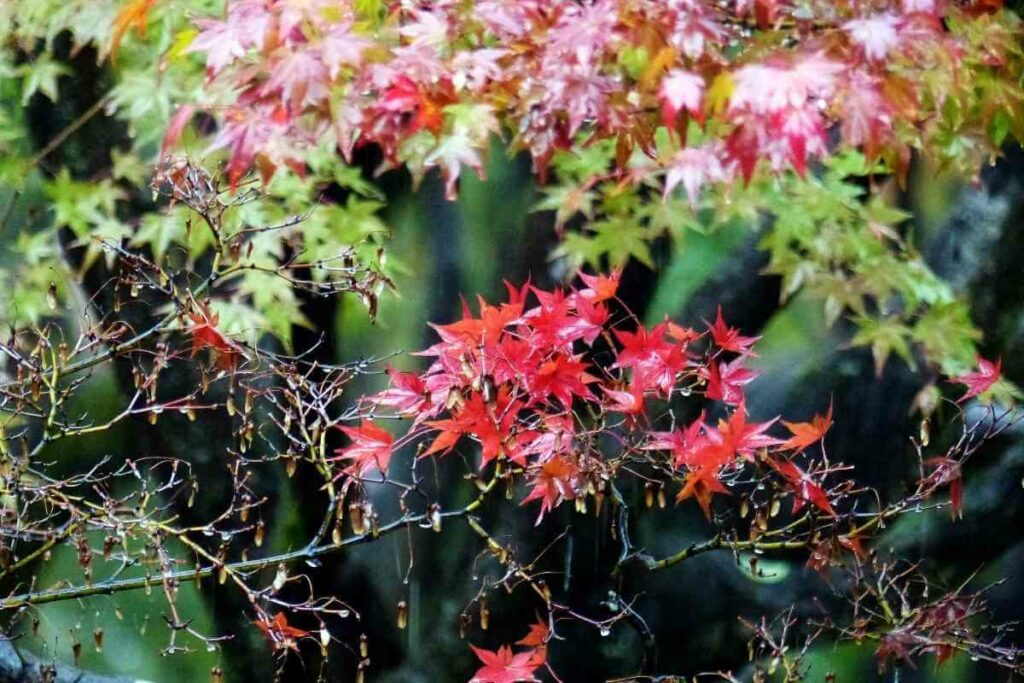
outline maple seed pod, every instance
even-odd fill
[[[254,539],[255,545],[258,547],[262,546],[264,540],[266,527],[265,523],[262,519],[257,522],[256,527]]]
[[[471,621],[470,615],[466,613],[461,613],[459,617],[459,635],[460,639],[465,639],[467,635]]]
[[[777,516],[781,509],[781,498],[776,497],[771,500],[769,511],[769,516],[773,518]]]
[[[294,475],[296,471],[297,467],[297,458],[293,457],[288,457],[286,460],[286,473],[288,478],[291,479]]]
[[[657,493],[657,503],[659,508],[664,509],[667,503],[665,494],[664,490],[664,486],[659,486]]]
[[[217,572],[217,578],[218,584],[222,585],[226,583],[227,577],[227,567],[223,564],[219,564]]]
[[[326,626],[322,626],[319,632],[320,643],[322,650],[326,653],[328,647],[331,641],[331,635],[329,631]]]
[[[440,508],[437,504],[431,506],[429,514],[430,521],[432,530],[437,533],[440,533],[442,529],[442,518]]]
[[[926,447],[929,445],[930,439],[930,421],[926,418],[920,422],[920,438],[921,446]]]
[[[117,543],[117,538],[109,535],[104,538],[102,554],[104,560],[108,560],[111,558],[113,550]]]
[[[283,588],[287,581],[288,577],[287,569],[286,565],[282,563],[278,567],[272,586],[274,593],[278,592]]]
[[[489,627],[489,620],[490,612],[485,598],[481,598],[479,610],[480,624],[480,630],[487,631]]]
[[[551,599],[551,594],[550,590],[545,581],[539,580],[537,584],[541,591],[542,596],[546,603],[550,603]]]
[[[406,629],[408,622],[408,605],[406,601],[403,600],[398,602],[397,607],[397,627],[401,630]]]
[[[331,535],[332,545],[340,545],[343,540],[343,531],[342,526],[340,522],[333,524]]]
[[[370,526],[371,534],[373,538],[377,538],[380,533],[380,520],[379,515],[374,511],[370,516]]]
[[[94,644],[96,652],[102,652],[104,635],[104,630],[100,627],[96,627],[93,632],[93,636]]]
[[[366,530],[364,525],[362,505],[357,501],[349,503],[349,517],[352,530],[355,535],[360,536],[364,534]]]
[[[654,486],[653,482],[647,482],[645,485],[645,506],[650,509],[654,503]]]
[[[211,683],[222,683],[223,679],[223,673],[222,669],[218,666],[214,666],[210,671],[210,679]]]
[[[739,510],[740,517],[744,519],[749,516],[750,510],[750,505],[749,500],[746,496],[741,499]]]
[[[360,657],[364,659],[368,658],[368,636],[364,633],[360,635],[359,642]]]

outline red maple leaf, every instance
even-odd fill
[[[541,663],[535,662],[535,650],[530,650],[514,654],[510,646],[501,646],[496,652],[489,651],[469,645],[483,664],[474,675],[469,683],[508,683],[535,682],[539,680],[532,675]]]
[[[620,412],[634,417],[643,413],[645,408],[644,393],[640,388],[633,386],[626,391],[622,390],[609,389],[602,387],[603,391],[611,401],[608,405],[608,409],[614,412]]]
[[[687,367],[687,359],[681,344],[672,343],[665,338],[669,326],[663,322],[655,326],[649,331],[641,324],[634,333],[614,329],[615,336],[622,345],[622,349],[618,353],[614,367],[631,369],[633,373],[633,384],[638,390],[657,389],[667,397],[675,386],[677,374],[681,372]]]
[[[309,632],[290,625],[284,612],[278,612],[273,619],[268,619],[264,616],[254,622],[275,649],[289,649],[298,651],[296,640],[310,636]]]
[[[431,421],[426,424],[440,431],[423,455],[424,457],[436,453],[448,453],[463,435],[473,435],[481,444],[482,459],[481,468],[496,457],[503,451],[505,439],[510,436],[519,411],[524,404],[520,401],[512,398],[509,388],[504,386],[498,390],[493,406],[487,403],[481,394],[475,392],[458,411],[453,418]]]
[[[795,496],[793,507],[793,514],[797,513],[808,502],[814,505],[827,514],[834,517],[835,513],[823,488],[814,482],[810,475],[789,460],[771,460],[770,464],[793,488]]]
[[[925,478],[925,483],[934,487],[949,485],[951,514],[953,519],[962,518],[963,492],[963,482],[961,464],[957,460],[946,457],[935,457],[926,460],[922,463],[927,467],[932,468],[932,472]]]
[[[533,488],[520,504],[524,505],[529,502],[537,499],[541,499],[541,508],[536,523],[540,523],[544,515],[562,502],[565,498],[574,497],[575,493],[574,479],[578,476],[579,471],[576,465],[563,455],[556,455],[541,465],[533,481]]]
[[[415,373],[398,371],[388,366],[387,371],[391,381],[391,387],[365,400],[376,406],[383,406],[393,408],[400,415],[416,415],[427,401],[427,391],[423,379]]]
[[[985,359],[977,355],[978,371],[951,378],[950,382],[963,384],[967,386],[968,390],[956,403],[962,402],[972,397],[980,395],[992,387],[999,380],[1001,369],[1001,359],[997,359],[994,363]]]
[[[723,318],[720,304],[717,310],[717,317],[714,324],[708,326],[715,344],[722,350],[748,355],[755,355],[749,352],[750,347],[761,338],[741,336],[738,328],[728,327]]]
[[[596,398],[586,385],[599,380],[585,371],[589,365],[578,357],[569,357],[563,354],[556,354],[553,358],[541,364],[529,381],[529,390],[533,401],[541,401],[553,396],[567,409],[571,408],[574,396],[590,401]]]
[[[823,438],[832,425],[833,407],[831,403],[825,416],[815,415],[811,422],[795,423],[785,421],[781,422],[794,435],[780,444],[780,448],[799,452]]]
[[[516,437],[514,446],[509,447],[509,458],[519,464],[525,466],[527,456],[534,455],[536,463],[543,463],[560,453],[571,451],[573,444],[575,427],[573,417],[568,412],[554,415],[544,414],[539,414],[538,428],[521,430]]]
[[[720,400],[729,405],[740,405],[744,400],[744,395],[742,387],[752,381],[758,376],[759,372],[744,367],[745,356],[741,356],[730,362],[713,363],[701,372],[707,377],[706,397],[713,400]]]
[[[221,333],[216,327],[219,321],[219,315],[212,312],[207,304],[200,304],[197,312],[188,313],[192,324],[188,330],[192,336],[192,342],[191,357],[195,357],[201,350],[208,348],[213,350],[221,368],[229,372],[235,369],[238,357],[242,355],[239,346]]]
[[[706,433],[707,426],[704,421],[704,412],[686,428],[679,428],[671,432],[653,432],[649,434],[651,440],[644,448],[648,450],[670,450],[673,454],[675,467],[694,466],[707,460],[705,450],[709,448],[718,448],[708,437]]]
[[[443,107],[451,102],[449,97],[439,97],[429,92],[407,76],[399,74],[388,88],[383,91],[377,106],[379,110],[411,117],[408,124],[408,131],[412,133],[424,129],[436,134],[440,134],[443,124]]]
[[[733,412],[727,421],[720,419],[716,429],[707,427],[706,431],[709,441],[722,449],[723,453],[722,457],[724,461],[738,455],[749,461],[753,461],[753,454],[757,449],[766,448],[778,445],[778,440],[765,433],[776,421],[777,417],[762,423],[752,423],[747,421],[747,414],[745,404],[741,402]]]
[[[346,459],[353,461],[344,471],[354,477],[364,477],[374,470],[386,475],[392,452],[394,437],[387,431],[377,426],[370,420],[366,419],[357,427],[340,426],[339,429],[354,442],[347,447],[336,449],[336,455],[332,460]]]
[[[601,329],[592,330],[575,314],[576,296],[569,297],[560,289],[548,292],[535,288],[531,288],[538,300],[540,305],[526,312],[524,319],[532,333],[529,341],[535,349],[568,349],[574,341],[589,337],[592,331],[595,338]]]

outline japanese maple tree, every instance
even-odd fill
[[[375,652],[381,621],[403,632],[426,592],[469,587],[451,619],[439,613],[429,626],[458,645],[451,665],[477,683],[573,680],[568,661],[590,635],[627,634],[606,677],[616,680],[803,680],[818,674],[809,661],[838,644],[868,647],[881,672],[959,659],[1021,675],[1024,651],[990,605],[990,576],[957,583],[888,534],[902,522],[936,510],[959,526],[971,516],[971,463],[984,446],[1012,434],[1021,416],[1000,356],[986,348],[960,288],[925,263],[901,196],[914,169],[943,170],[970,181],[1024,135],[1024,32],[1016,14],[995,1],[571,0],[229,0],[225,1],[75,0],[62,12],[52,4],[0,8],[1,68],[23,109],[44,98],[56,102],[68,67],[54,58],[54,36],[65,36],[70,60],[88,46],[118,85],[25,159],[10,150],[6,109],[0,109],[0,188],[19,182],[46,198],[51,230],[22,234],[0,276],[12,295],[0,301],[0,606],[4,632],[31,638],[48,627],[45,604],[104,604],[121,620],[118,595],[155,592],[170,654],[239,648],[246,635],[275,658],[275,677],[351,675],[360,682],[384,669]],[[805,291],[822,302],[826,323],[849,322],[842,344],[870,347],[878,375],[894,355],[922,377],[915,399],[897,407],[916,426],[894,480],[880,484],[834,454],[843,398],[799,385],[811,409],[798,416],[770,413],[752,392],[767,372],[764,333],[737,324],[729,305],[686,319],[644,317],[622,292],[695,234],[715,234],[737,223],[757,234],[764,272],[780,277],[783,301]],[[466,293],[455,319],[434,318],[421,350],[362,358],[317,327],[310,311],[355,299],[373,320],[409,262],[390,265],[388,194],[373,184],[382,178],[438,176],[449,201],[485,175],[494,149],[523,156],[554,240],[551,267],[505,284],[502,300]],[[715,553],[769,591],[781,567],[801,572],[802,593],[728,614],[750,641],[725,670],[668,670],[660,633],[643,608],[660,575]],[[134,142],[99,175],[51,165],[53,151],[100,112],[117,110]],[[338,589],[324,563],[386,548],[393,540],[393,606]],[[210,628],[189,611],[192,583],[244,621],[241,628]],[[70,456],[99,434],[121,434],[118,449],[86,464]],[[125,390],[107,405],[81,405],[86,385],[106,380]],[[586,578],[572,560],[579,538],[596,548]],[[685,535],[655,532],[682,519],[689,520]],[[92,644],[102,651],[104,635],[97,608]],[[40,664],[41,676],[60,677],[64,663]],[[79,624],[72,633],[71,656],[82,654]],[[446,556],[424,571],[420,558],[432,552]],[[948,427],[933,443],[932,423]]]

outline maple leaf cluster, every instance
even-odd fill
[[[883,158],[894,171],[906,170],[911,149],[969,149],[980,158],[998,148],[1008,129],[1018,134],[1023,114],[1014,64],[1019,29],[1012,16],[991,2],[894,1],[869,3],[837,2],[598,0],[582,3],[568,0],[378,3],[278,0],[229,0],[224,17],[197,19],[198,33],[187,50],[205,56],[209,84],[206,100],[223,99],[225,106],[212,109],[221,123],[210,148],[229,150],[228,173],[233,182],[255,165],[267,179],[282,164],[302,171],[302,149],[330,139],[348,159],[356,146],[371,144],[382,149],[386,167],[404,165],[417,177],[434,166],[442,170],[451,197],[464,166],[481,173],[491,135],[508,132],[514,149],[528,150],[542,178],[555,151],[604,139],[616,141],[616,161],[625,178],[637,183],[662,182],[666,194],[681,183],[693,202],[704,185],[749,178],[759,169],[804,173],[809,162],[839,146],[862,149],[869,159]],[[674,150],[658,143],[656,134],[662,126],[674,134]],[[181,119],[171,124],[168,145],[182,132]],[[701,140],[687,145],[691,122],[698,126]]]
[[[721,313],[702,333],[667,320],[653,326],[617,324],[613,312],[619,275],[581,275],[582,287],[566,290],[508,286],[508,301],[494,306],[480,298],[476,316],[465,305],[461,320],[434,327],[440,341],[420,353],[432,361],[422,374],[389,369],[391,387],[365,399],[366,414],[359,427],[340,427],[352,443],[338,450],[335,460],[349,463],[337,476],[371,479],[386,475],[394,448],[420,441],[419,457],[443,457],[463,442],[477,444],[481,473],[500,459],[526,478],[530,489],[521,504],[539,502],[538,521],[566,500],[581,501],[604,490],[626,458],[654,458],[669,468],[680,483],[679,501],[693,496],[710,519],[712,495],[729,493],[723,480],[750,464],[777,478],[782,488],[793,493],[795,512],[808,502],[824,514],[835,514],[820,477],[795,462],[809,446],[821,440],[832,424],[831,412],[808,423],[783,422],[791,435],[783,440],[768,433],[778,420],[750,421],[743,389],[758,373],[746,366],[757,338],[745,337],[726,323]],[[705,411],[690,424],[667,432],[651,428],[655,407],[701,394],[722,417],[714,422]],[[383,409],[412,420],[412,428],[398,441],[372,419]],[[598,434],[616,432],[623,447],[621,456],[603,454],[595,443]]]
[[[336,475],[351,484],[386,479],[395,450],[409,447],[420,458],[442,458],[459,447],[474,462],[481,478],[526,484],[520,505],[537,505],[537,524],[568,500],[582,510],[591,497],[599,510],[610,483],[639,476],[649,491],[675,485],[677,502],[694,499],[710,523],[719,524],[714,497],[741,493],[746,500],[752,485],[769,489],[774,513],[788,498],[793,519],[810,520],[833,533],[817,532],[805,541],[809,567],[826,575],[844,551],[857,563],[869,563],[872,556],[865,545],[879,520],[902,509],[904,502],[880,512],[877,519],[858,518],[850,482],[834,475],[849,468],[828,462],[823,442],[833,424],[833,407],[805,422],[750,418],[744,389],[758,374],[750,365],[758,340],[729,325],[720,308],[714,321],[694,330],[667,319],[651,326],[641,324],[616,297],[620,273],[606,275],[580,274],[576,287],[550,289],[506,284],[507,299],[495,305],[479,297],[475,313],[465,302],[460,320],[433,326],[439,340],[418,354],[430,361],[422,373],[389,369],[390,386],[364,399],[360,425],[340,427],[349,440],[333,460],[345,466]],[[942,659],[951,656],[950,635],[966,619],[955,602],[924,609],[880,636],[879,661],[936,653]],[[471,680],[486,683],[533,681],[547,661],[548,625],[541,619],[520,642],[491,651],[472,647],[482,665]],[[940,489],[948,488],[954,519],[963,513],[961,459],[952,454],[923,459],[915,500],[923,502]],[[952,379],[967,386],[966,399],[986,391],[998,380],[998,364],[979,358],[980,371]],[[394,436],[374,419],[403,417],[412,424],[402,436]],[[687,408],[701,408],[696,419],[675,425],[675,413]]]

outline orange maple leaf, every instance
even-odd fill
[[[822,439],[833,424],[833,406],[831,402],[827,412],[824,416],[815,414],[811,422],[795,423],[785,421],[781,422],[794,435],[781,444],[781,448],[799,452]]]
[[[254,622],[275,649],[285,649],[298,650],[296,640],[310,636],[310,632],[290,625],[284,612],[278,612],[273,619],[269,619],[264,616]]]
[[[112,61],[116,61],[122,39],[132,28],[136,29],[141,37],[145,37],[147,26],[148,13],[156,4],[158,0],[132,0],[121,9],[114,19],[110,50]]]

